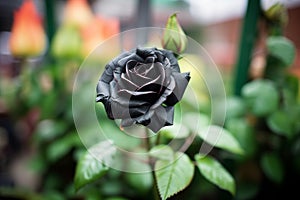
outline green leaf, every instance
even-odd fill
[[[199,113],[192,112],[183,115],[183,119],[182,120],[184,124],[188,127],[191,132],[195,132],[196,131],[200,128],[204,128],[210,125],[211,124],[211,120],[210,119],[207,115]],[[197,123],[192,123],[190,122],[194,122],[197,121]]]
[[[290,119],[289,116],[290,116],[289,113],[284,112],[284,111],[279,110],[275,112],[267,119],[267,123],[271,130],[280,135],[283,135],[287,137],[291,137],[293,133],[293,119]]]
[[[145,193],[148,192],[150,188],[151,188],[153,184],[153,180],[152,177],[151,172],[144,173],[126,173],[125,176],[126,180],[132,188],[133,187],[137,192],[141,193]],[[139,168],[138,170],[140,170]],[[151,169],[149,170],[151,171]]]
[[[130,159],[126,162],[126,166],[128,170],[129,171],[134,173],[130,173],[129,172],[125,174],[124,175],[126,180],[130,185],[130,186],[134,188],[137,192],[144,193],[148,192],[150,188],[151,188],[153,184],[153,180],[151,172],[152,170],[149,164],[150,163],[142,162],[141,160],[135,159]],[[140,173],[135,173],[133,172],[138,172]]]
[[[173,139],[173,138],[180,139],[185,138],[189,136],[189,131],[187,127],[185,125],[181,124],[173,124],[175,125],[164,127],[160,132],[160,134],[164,135],[165,137]]]
[[[262,156],[261,161],[261,165],[264,172],[268,178],[277,183],[278,183],[282,182],[284,174],[284,171],[282,163],[280,159],[277,154],[273,153],[266,153]]]
[[[258,116],[266,116],[270,114],[275,111],[278,107],[279,101],[279,95],[272,81],[261,79],[263,80],[256,80],[249,83],[245,85],[242,89],[242,95],[244,98],[248,107],[249,107],[253,114],[257,115]]]
[[[164,200],[181,191],[189,185],[193,177],[194,173],[194,166],[192,162],[186,154],[180,152],[176,152],[172,160],[158,160],[155,164],[155,175],[159,192],[160,193],[160,197]]]
[[[156,158],[163,160],[173,160],[174,153],[172,149],[172,148],[167,145],[158,145],[154,147],[149,151],[149,155]]]
[[[107,140],[93,146],[82,156],[78,162],[76,169],[74,182],[75,184],[75,189],[77,190],[86,185],[100,178],[108,171],[109,167],[108,167],[111,162],[113,158],[113,156],[116,152],[116,148],[115,147],[112,143],[111,141]],[[97,157],[94,156],[97,155]]]
[[[231,97],[226,99],[226,119],[234,118],[236,117],[240,117],[244,115],[246,111],[246,108],[244,103],[241,98],[237,97]]]
[[[293,43],[285,37],[281,36],[272,36],[267,39],[267,48],[270,54],[278,59],[286,66],[290,66],[293,62],[295,58],[295,47]]]
[[[245,155],[249,156],[254,155],[255,152],[257,147],[257,144],[253,130],[253,128],[249,125],[247,120],[243,118],[234,118],[227,120],[226,125],[227,130],[236,138],[243,149],[244,149]]]
[[[239,154],[243,154],[244,152],[236,138],[232,136],[232,134],[220,126],[212,125],[202,129],[200,129],[198,133],[198,134],[204,141],[213,146],[221,148],[233,153]]]
[[[65,136],[62,138],[60,138],[55,141],[49,145],[49,146],[46,150],[47,157],[49,160],[50,161],[55,161],[61,158],[67,154],[71,149],[73,147],[78,146],[77,144],[81,143],[77,133],[78,132],[73,132],[69,133]]]
[[[227,170],[215,159],[209,156],[197,155],[195,155],[195,159],[198,169],[199,169],[201,174],[209,181],[213,183],[219,187],[230,192],[233,196],[235,193],[235,182],[233,178]]]
[[[43,120],[38,123],[36,130],[34,135],[36,140],[41,141],[48,141],[52,140],[61,135],[62,135],[67,128],[67,125],[62,121],[58,121],[47,119],[48,120]]]
[[[166,26],[166,28],[163,35],[162,45],[164,49],[167,49],[172,51],[178,54],[183,53],[186,48],[187,42],[187,38],[179,23],[177,19],[176,13],[172,15],[171,15],[168,20]]]
[[[129,200],[129,199],[121,197],[110,197],[108,198],[104,199],[106,200]]]
[[[138,137],[133,136],[128,134],[124,134],[124,132],[120,130],[120,128],[110,121],[107,121],[107,123],[102,119],[101,118],[102,122],[101,127],[104,136],[108,139],[114,142],[115,145],[123,149],[127,150],[135,148],[141,143],[141,139]],[[138,130],[142,130],[142,128],[140,129],[137,128],[139,127],[134,127],[136,128],[135,130],[133,127],[128,127],[128,129],[128,133],[137,134]],[[134,129],[131,130],[129,130],[130,128],[133,128]]]

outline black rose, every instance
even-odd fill
[[[173,124],[174,108],[173,106],[181,99],[189,81],[190,77],[189,73],[180,73],[179,65],[175,56],[171,51],[154,48],[138,48],[131,51],[122,53],[105,66],[105,70],[100,79],[97,85],[97,94],[96,101],[104,104],[107,114],[110,119],[121,119],[121,126],[124,127],[135,124],[141,124],[156,132],[160,130],[164,126]]]

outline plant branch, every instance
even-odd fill
[[[152,157],[149,154],[149,163],[151,168],[151,172],[153,181],[153,195],[155,200],[159,200],[160,199],[159,196],[158,188],[156,179],[154,165],[155,163]],[[148,151],[148,152],[150,151],[152,147],[150,139],[149,134],[148,128],[145,128],[145,142],[146,148]],[[158,133],[156,140],[155,145],[158,143],[159,137],[160,134]]]

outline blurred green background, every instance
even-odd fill
[[[79,138],[75,128],[72,112],[72,93],[74,77],[85,57],[100,43],[120,32],[139,27],[164,27],[169,15],[178,12],[178,19],[186,34],[201,44],[218,67],[224,81],[227,98],[226,107],[226,117],[224,127],[240,145],[245,153],[238,155],[215,147],[211,153],[234,177],[236,184],[236,192],[234,196],[211,183],[201,174],[196,171],[193,181],[187,188],[169,199],[247,199],[284,198],[297,193],[297,184],[300,180],[300,96],[299,92],[300,60],[299,54],[300,40],[300,28],[298,22],[300,15],[300,1],[255,1],[251,4],[245,0],[226,1],[192,0],[89,0],[37,0],[33,1],[25,0],[8,1],[0,0],[0,199],[134,199],[152,199],[152,180],[149,174],[136,175],[111,169],[106,175],[76,192],[74,186],[74,179],[76,166],[80,157],[86,150]],[[193,87],[199,87],[197,93],[202,113],[194,113],[194,107],[187,101],[181,102],[187,111],[186,115],[200,115],[203,122],[211,117],[210,95],[206,90],[202,80],[192,80]],[[171,131],[166,130],[162,137],[162,141],[176,138],[182,143],[189,134],[190,121],[183,122],[186,129],[178,139],[173,136]],[[100,104],[98,116],[109,131],[118,132],[107,117]],[[197,136],[186,152],[190,157],[198,152],[203,139]],[[109,59],[95,53],[94,63],[104,67]],[[117,44],[109,48],[112,56],[118,51]],[[135,141],[125,140],[123,145],[136,145]],[[189,58],[198,61],[196,56]],[[230,148],[231,143],[224,145]]]

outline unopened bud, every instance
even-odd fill
[[[166,25],[166,28],[163,35],[162,45],[164,49],[170,50],[178,54],[183,53],[186,48],[187,42],[187,38],[178,21],[177,18],[176,14],[174,14],[169,17],[169,18]]]

